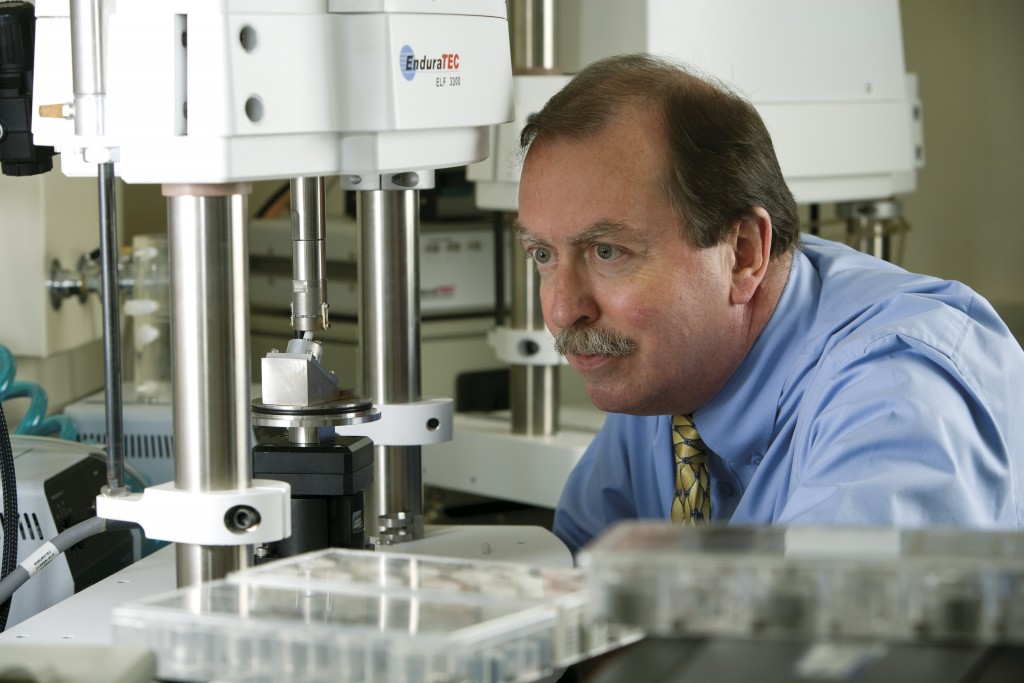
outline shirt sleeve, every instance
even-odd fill
[[[657,419],[610,414],[599,432],[569,476],[556,510],[553,531],[575,554],[583,546],[618,520],[639,518],[662,518],[666,516],[656,465],[656,439]]]
[[[855,353],[835,353],[830,367],[809,386],[794,442],[792,478],[786,502],[775,522],[785,524],[861,524],[912,527],[943,525],[1016,528],[1019,523],[1010,473],[1010,449],[1002,425],[1001,389],[994,374],[982,367],[987,392],[977,391],[981,378],[957,364],[956,356],[938,350],[920,338],[891,334],[871,341]]]

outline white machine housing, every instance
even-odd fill
[[[492,149],[487,159],[472,165],[467,169],[467,179],[473,182],[477,206],[482,209],[514,212],[518,210],[518,191],[521,161],[519,153],[519,135],[531,116],[543,108],[547,101],[571,80],[571,75],[521,75],[513,77],[513,85],[516,108],[516,116],[514,121],[497,126],[491,139]]]
[[[36,144],[54,146],[63,154],[65,174],[94,175],[93,163],[115,160],[117,174],[129,183],[216,183],[323,175],[364,176],[454,166],[481,160],[488,151],[488,126],[511,119],[511,75],[506,54],[494,46],[508,43],[505,3],[500,0],[448,0],[444,3],[397,0],[294,0],[288,2],[181,0],[119,0],[106,21],[106,91],[99,106],[106,114],[103,135],[76,135],[74,120],[40,116],[39,105],[71,105],[73,99],[68,0],[40,0],[37,4],[36,54],[33,126]],[[85,163],[69,164],[73,152]]]
[[[899,0],[558,0],[559,67],[571,75],[597,59],[621,53],[648,52],[678,60],[732,88],[755,105],[769,129],[786,181],[799,203],[873,200],[916,190],[916,172],[924,163],[922,124],[915,75],[905,72]],[[519,173],[518,135],[530,111],[536,111],[559,87],[560,76],[516,76],[517,122],[501,127],[495,137],[497,149],[486,162],[472,167],[470,178],[481,184],[477,191],[478,206],[499,210],[516,211]]]
[[[916,190],[916,169],[923,164],[923,139],[915,76],[906,74],[898,0],[662,0],[623,2],[616,0],[587,0],[581,4],[578,51],[579,66],[616,53],[646,51],[678,59],[730,85],[755,105],[770,131],[786,181],[799,203],[850,201],[883,198]]]

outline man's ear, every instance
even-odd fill
[[[738,305],[746,304],[752,299],[758,287],[764,279],[768,268],[771,248],[772,228],[771,219],[766,210],[761,207],[755,207],[750,213],[735,222],[732,241],[734,254],[734,263],[732,277],[731,302]]]

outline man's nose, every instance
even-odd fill
[[[588,282],[575,268],[562,265],[555,272],[541,282],[541,299],[544,317],[549,327],[555,330],[569,327],[578,322],[593,322],[598,317],[598,309]]]

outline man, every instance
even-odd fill
[[[740,97],[673,64],[640,54],[607,59],[583,70],[524,129],[518,236],[539,271],[543,314],[560,350],[585,380],[592,403],[611,414],[572,473],[556,512],[554,532],[575,551],[615,521],[627,518],[674,518],[686,523],[707,519],[756,524],[941,525],[1020,529],[1024,518],[1024,400],[1024,352],[988,303],[962,284],[914,274],[838,244],[800,234],[795,203],[781,175],[770,137],[756,110]],[[674,452],[673,437],[693,448]]]

